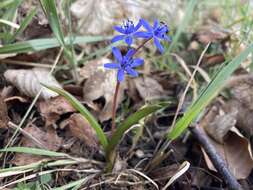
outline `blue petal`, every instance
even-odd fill
[[[113,43],[124,39],[125,35],[118,35],[114,37],[111,41]]]
[[[126,71],[130,76],[134,77],[137,77],[138,76],[138,72],[133,69],[129,67],[127,69],[126,67]]]
[[[135,33],[142,25],[141,20],[139,20],[139,21],[135,27],[134,30]]]
[[[116,69],[120,68],[119,64],[113,63],[107,63],[103,65],[105,66],[103,67],[111,69]]]
[[[159,27],[159,23],[158,20],[155,19],[154,21],[154,25],[153,26],[154,30],[158,28]]]
[[[142,38],[147,39],[152,38],[153,34],[150,32],[145,32],[141,31],[143,32],[136,32],[134,35],[135,38]]]
[[[127,36],[125,39],[126,44],[128,44],[128,46],[132,46],[131,45],[133,41],[133,38],[131,36]]]
[[[132,68],[137,67],[143,64],[144,62],[144,60],[140,58],[135,58],[137,59],[134,59],[131,65]]]
[[[142,19],[140,19],[140,21],[144,27],[144,28],[150,32],[154,31],[153,30],[152,28],[146,20]]]
[[[124,79],[124,70],[123,69],[119,69],[117,74],[117,78],[119,82],[123,81]]]
[[[122,55],[119,49],[115,47],[113,47],[112,50],[114,56],[117,61],[120,62],[122,61]]]
[[[164,35],[163,38],[165,41],[171,42],[172,41],[171,37],[170,37],[166,35]]]
[[[155,37],[154,39],[154,43],[155,45],[162,54],[164,50],[164,49],[160,42],[159,42],[158,38]]]
[[[126,59],[130,59],[134,54],[135,53],[135,49],[129,49],[125,56]]]
[[[114,26],[113,28],[120,33],[126,34],[126,31],[120,26]]]

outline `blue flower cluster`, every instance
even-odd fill
[[[121,34],[116,36],[112,39],[112,43],[123,40],[128,46],[128,50],[126,54],[122,55],[119,49],[115,47],[111,48],[116,61],[115,63],[108,63],[104,65],[105,68],[114,69],[118,69],[117,78],[119,83],[124,80],[124,76],[125,72],[131,76],[134,77],[138,76],[138,72],[134,70],[134,68],[143,64],[144,60],[140,58],[133,58],[134,55],[139,48],[135,49],[131,48],[131,46],[136,38],[141,38],[146,39],[145,43],[149,40],[153,39],[154,44],[161,53],[165,52],[164,51],[164,47],[162,46],[160,41],[163,40],[169,42],[171,41],[171,38],[166,34],[170,31],[166,24],[159,22],[156,19],[152,27],[145,19],[140,19],[136,25],[130,20],[125,21],[122,26],[115,26],[114,29]],[[142,26],[146,31],[138,31]],[[145,44],[143,44],[139,47],[141,47]]]

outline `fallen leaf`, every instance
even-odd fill
[[[84,100],[89,106],[95,110],[95,114],[99,119],[102,122],[111,118],[111,112],[113,104],[113,98],[116,85],[116,71],[114,70],[105,70],[103,66],[103,64],[110,62],[112,62],[109,60],[104,58],[97,60],[97,62],[94,62],[90,63],[94,66],[89,66],[88,62],[82,69],[84,74],[86,69],[86,74],[82,75],[89,78],[85,82],[83,90]],[[125,86],[124,82],[122,82],[119,91],[116,107],[118,107],[119,103],[123,100],[123,94]],[[91,74],[87,74],[90,70]],[[95,67],[96,63],[98,65]]]
[[[51,129],[45,131],[37,127],[33,126],[30,126],[23,129],[39,142],[44,148],[45,149],[53,151],[57,151],[61,146],[62,139],[56,134],[55,130]],[[11,162],[19,166],[29,164],[45,159],[47,157],[42,156],[32,155],[31,154],[17,153],[15,156],[14,160]],[[35,148],[41,148],[43,147],[38,147],[35,142],[31,139],[27,137],[23,136],[21,140],[21,146]]]
[[[1,95],[0,96],[0,128],[7,128],[8,119],[8,115],[7,106],[3,99]]]
[[[91,126],[89,122],[80,114],[75,113],[71,115],[71,116],[68,120],[69,125],[69,129],[72,135],[72,136],[76,137],[85,143],[88,147],[98,150],[99,148],[99,142],[95,131]]]
[[[86,0],[76,0],[71,6],[71,11],[74,16],[78,19],[78,24],[80,27],[80,32],[83,34],[87,34],[98,35],[111,33],[112,29],[114,25],[121,24],[127,17],[133,20],[137,20],[140,18],[162,18],[160,17],[168,18],[168,22],[172,20],[177,21],[181,20],[182,16],[182,11],[180,11],[180,2],[176,0],[162,0],[156,1],[150,0],[142,1],[128,0],[124,1],[112,0],[92,0],[94,1]],[[166,5],[170,4],[169,7]]]
[[[135,86],[139,94],[143,100],[148,101],[156,99],[164,98],[166,95],[165,90],[164,92],[163,88],[156,80],[149,77],[140,77],[133,79]]]
[[[220,107],[215,107],[209,111],[205,116],[200,123],[200,126],[204,128],[207,132],[207,136],[218,152],[224,160],[232,174],[238,179],[243,179],[247,178],[251,171],[253,167],[253,162],[250,145],[249,141],[244,137],[240,133],[232,124],[235,124],[236,113],[232,113],[228,114],[224,113],[222,115],[218,115]],[[204,155],[205,160],[209,169],[216,171],[209,158],[203,149],[201,149]]]
[[[4,74],[4,76],[8,82],[12,83],[16,88],[18,88],[20,92],[30,97],[35,97],[39,92],[42,89],[40,96],[40,98],[45,99],[49,99],[53,97],[56,97],[58,94],[54,92],[42,87],[41,83],[47,84],[51,86],[61,87],[54,77],[50,75],[48,70],[40,68],[33,68],[35,69],[25,70],[7,70]]]
[[[57,97],[50,99],[46,101],[39,101],[38,103],[38,107],[41,115],[45,118],[46,122],[46,126],[49,126],[53,124],[59,119],[60,119],[60,116],[64,114],[74,112],[76,111],[72,106],[65,98],[61,96],[57,96]]]

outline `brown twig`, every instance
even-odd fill
[[[225,182],[228,186],[229,189],[236,190],[242,190],[242,188],[241,186],[236,179],[231,173],[228,168],[225,162],[221,156],[218,153],[215,148],[211,143],[205,133],[202,128],[198,126],[193,126],[195,127],[190,127],[190,130],[192,134],[198,141],[204,149],[207,154],[215,167],[220,174],[222,175]]]

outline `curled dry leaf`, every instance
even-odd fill
[[[89,122],[80,114],[75,114],[77,113],[73,114],[72,115],[68,120],[69,125],[69,129],[71,133],[74,137],[76,137],[85,143],[88,147],[98,150],[99,148],[99,142],[95,131],[91,126]]]
[[[7,106],[3,99],[1,95],[0,96],[0,128],[7,128],[8,119],[8,115]]]
[[[47,69],[35,68],[34,69],[26,70],[7,70],[4,74],[4,76],[8,82],[12,83],[15,87],[19,89],[20,92],[30,97],[35,97],[39,92],[42,89],[40,96],[40,98],[45,99],[45,100],[57,96],[57,93],[56,93],[45,88],[42,88],[42,85],[39,83],[43,83],[52,86],[61,87],[54,77],[50,75],[49,71]]]
[[[221,128],[214,130],[207,129],[209,130],[208,134],[212,133],[212,138],[208,135],[210,141],[214,146],[218,152],[222,157],[226,163],[229,169],[232,173],[237,179],[243,179],[247,178],[251,171],[253,167],[253,162],[250,145],[249,141],[238,132],[235,127],[232,127],[226,119],[233,123],[236,118],[233,118],[233,114],[220,116],[216,119],[215,118],[216,116],[214,111],[212,109],[212,113],[208,113],[201,122],[200,125],[206,129],[212,127]],[[203,149],[202,150],[206,162],[209,169],[216,171],[212,163]],[[219,136],[218,141],[214,139],[215,131],[217,136]],[[229,132],[228,128],[231,128]],[[222,143],[218,142],[222,140]],[[228,132],[225,134],[226,130]],[[217,107],[216,110],[217,112]]]
[[[74,112],[76,111],[72,106],[65,98],[61,96],[57,96],[57,97],[50,99],[46,101],[39,101],[38,103],[38,107],[41,114],[46,120],[46,126],[52,125],[53,124],[59,119],[61,115],[68,113]]]
[[[146,101],[157,99],[164,97],[165,97],[166,94],[162,87],[156,80],[149,77],[140,77],[133,79],[134,84],[141,98]]]
[[[27,147],[38,148],[42,148],[53,151],[57,151],[61,146],[62,139],[58,136],[57,135],[55,131],[51,129],[52,130],[45,131],[40,129],[40,128],[34,126],[30,126],[23,129],[32,136],[38,141],[39,141],[42,146],[43,144],[43,147],[38,147],[34,141],[26,136],[22,137],[21,141],[22,143],[21,147],[22,146]],[[15,156],[14,160],[12,162],[17,165],[19,166],[29,164],[45,159],[45,157],[41,156],[31,155],[29,154],[17,153]]]
[[[121,1],[117,0],[92,0],[94,1],[86,0],[78,0],[73,3],[71,7],[71,11],[74,16],[79,19],[78,24],[81,28],[80,32],[84,34],[100,35],[107,33],[111,33],[113,26],[120,23],[127,18],[137,20],[140,18],[153,18],[155,17],[160,18],[164,16],[164,18],[170,18],[168,19],[171,23],[171,20],[175,20],[179,21],[182,15],[181,14],[180,7],[181,1],[175,0],[159,0],[155,1],[151,0],[142,1],[130,0]],[[170,6],[166,5],[170,4]]]
[[[223,106],[225,111],[228,113],[235,112],[237,112],[236,118],[237,122],[236,123],[236,127],[237,127],[244,132],[247,137],[250,137],[253,133],[253,116],[252,118],[253,110],[253,104],[252,106],[253,98],[253,75],[251,74],[243,74],[245,75],[240,75],[232,77],[231,78],[228,82],[226,86],[230,91],[230,97],[228,102]]]
[[[95,110],[96,114],[100,121],[104,121],[110,119],[111,117],[111,113],[113,101],[113,97],[116,84],[116,71],[114,70],[105,70],[103,66],[106,63],[112,62],[108,59],[104,58],[97,60],[86,64],[82,69],[81,73],[82,73],[83,78],[87,78],[86,82],[85,82],[83,90],[84,100],[87,104]],[[123,81],[120,87],[117,103],[117,107],[120,102],[121,102],[123,98],[123,94],[125,86]],[[103,100],[100,102],[96,103],[98,99]],[[100,106],[99,107],[99,103],[102,105]]]

